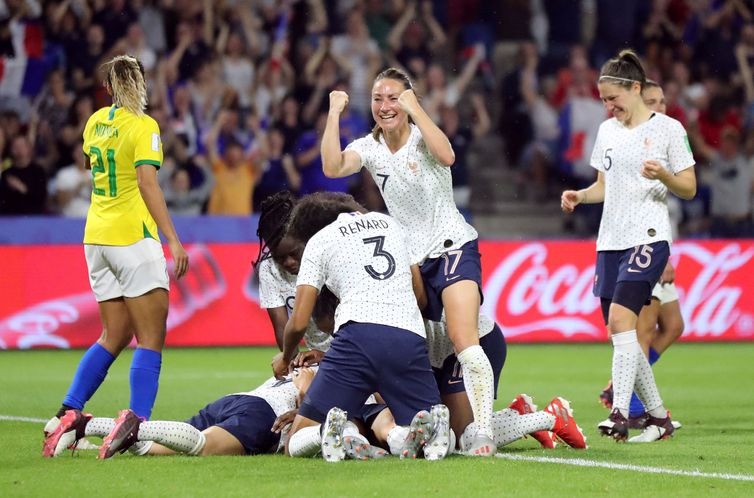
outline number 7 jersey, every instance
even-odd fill
[[[318,232],[309,240],[304,251],[296,285],[309,285],[320,290],[324,284],[341,300],[335,312],[335,331],[348,321],[386,325],[411,331],[422,337],[426,337],[424,325],[413,290],[408,248],[403,230],[395,218],[379,213],[371,212],[366,214],[356,213],[341,214],[335,221]]]
[[[83,132],[83,152],[89,157],[93,182],[91,203],[87,217],[84,239],[84,244],[123,246],[132,244],[147,237],[159,240],[156,223],[149,212],[138,188],[136,168],[142,166],[159,168],[162,164],[163,154],[159,126],[154,119],[146,115],[139,117],[115,105],[97,110],[89,119]]]

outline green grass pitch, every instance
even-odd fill
[[[754,400],[749,387],[754,377],[754,344],[676,344],[654,368],[665,403],[684,425],[671,440],[645,445],[618,444],[597,434],[596,424],[608,414],[596,399],[609,376],[611,348],[607,345],[510,345],[495,408],[503,408],[519,392],[529,393],[542,408],[556,394],[569,399],[591,447],[583,452],[560,447],[550,451],[541,450],[533,439],[521,440],[503,449],[504,458],[482,459],[453,456],[441,462],[387,460],[367,462],[347,461],[333,465],[317,460],[292,459],[279,455],[251,457],[135,457],[127,453],[106,461],[96,460],[94,452],[81,451],[52,460],[41,458],[42,424],[9,418],[47,419],[56,411],[83,351],[0,352],[0,497],[33,496],[219,496],[330,496],[455,496],[754,496]],[[152,419],[185,419],[209,402],[228,393],[249,390],[268,378],[272,349],[170,349],[165,352],[158,399]],[[128,371],[131,355],[130,351],[117,360],[103,386],[86,408],[97,416],[113,416],[128,403]]]

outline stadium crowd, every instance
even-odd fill
[[[147,72],[150,114],[160,124],[165,160],[159,177],[172,214],[249,215],[271,194],[286,189],[301,195],[323,190],[352,192],[369,210],[384,210],[383,200],[366,171],[351,178],[327,179],[322,172],[320,149],[331,89],[345,90],[351,98],[340,122],[341,143],[349,143],[370,131],[370,91],[374,76],[387,66],[406,68],[428,114],[441,125],[456,152],[453,180],[458,208],[468,208],[472,170],[479,168],[510,168],[516,171],[522,197],[535,200],[554,199],[562,188],[581,188],[595,180],[589,159],[599,123],[607,116],[596,92],[597,68],[622,47],[634,47],[643,58],[649,76],[663,86],[668,114],[686,126],[698,166],[699,190],[696,199],[677,203],[676,216],[683,236],[751,237],[754,167],[754,0],[501,0],[493,3],[476,0],[224,0],[5,0],[0,3],[0,215],[51,214],[85,217],[92,188],[81,148],[83,126],[93,111],[110,103],[96,69],[112,55],[127,53],[139,57]],[[504,148],[497,163],[469,166],[467,153],[474,142],[493,133],[499,135]],[[572,229],[584,234],[596,233],[597,207],[578,218]]]

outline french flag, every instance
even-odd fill
[[[0,57],[0,96],[13,97],[22,96],[34,96],[40,91],[44,83],[48,65],[44,57],[44,40],[42,27],[37,21],[21,20],[12,19],[8,24],[11,37],[11,44]]]

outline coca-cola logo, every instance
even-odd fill
[[[599,307],[599,299],[592,295],[592,284],[594,277],[594,247],[592,243],[537,243],[519,245],[507,253],[486,278],[484,289],[485,299],[481,312],[496,318],[506,337],[528,340],[553,340],[574,338],[580,340],[604,340],[606,335]],[[746,338],[754,335],[754,318],[751,303],[744,302],[745,269],[754,255],[754,246],[742,243],[696,243],[688,242],[672,245],[672,259],[677,271],[676,285],[680,298],[681,311],[686,325],[684,335],[688,339]]]

